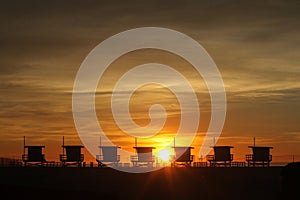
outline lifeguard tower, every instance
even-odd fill
[[[269,167],[270,163],[272,160],[272,155],[270,155],[270,149],[273,149],[273,147],[265,146],[256,146],[255,140],[255,136],[253,139],[253,146],[247,146],[252,149],[252,154],[247,154],[246,156],[246,160],[248,164],[248,167],[253,166],[253,167],[258,166],[260,166],[265,167],[265,166]]]
[[[211,167],[215,167],[219,166],[230,167],[233,159],[233,154],[231,154],[231,148],[233,148],[233,146],[214,146],[212,147],[214,151],[214,155],[209,155],[207,156],[207,160],[209,163]]]
[[[172,166],[176,167],[177,166],[181,166],[190,167],[193,161],[194,157],[194,155],[191,155],[191,150],[195,148],[194,147],[184,146],[175,146],[174,144],[174,153],[175,151],[174,159],[172,163]]]
[[[265,167],[265,166],[269,167],[272,160],[272,155],[270,155],[270,149],[273,149],[273,147],[263,146],[250,146],[248,147],[252,149],[252,154],[247,154],[246,156],[246,160],[248,164],[248,166],[254,166],[252,167],[259,166]]]
[[[137,140],[135,137],[135,147],[132,147],[136,150],[136,154],[135,155],[131,155],[131,162],[132,162],[134,167],[143,167],[141,166],[149,167],[153,167],[153,164],[155,160],[153,155],[152,150],[156,148],[154,147],[138,147],[137,144]]]
[[[24,162],[24,166],[30,165],[34,165],[43,166],[43,164],[47,161],[45,160],[45,156],[43,153],[43,148],[44,150],[45,146],[29,146],[25,144],[25,135],[24,137],[24,150],[22,156],[22,161]]]
[[[64,138],[63,136],[62,154],[60,154],[60,161],[62,162],[62,166],[74,165],[80,167],[84,159],[84,155],[82,154],[81,153],[81,149],[84,148],[82,145],[64,145]]]
[[[101,137],[100,139],[100,144],[99,148],[100,150],[100,154],[98,155],[96,155],[96,160],[98,164],[98,167],[102,167],[110,165],[117,166],[120,160],[120,155],[118,155],[118,148],[121,148],[118,146],[102,146],[101,143]]]

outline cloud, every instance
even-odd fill
[[[0,12],[1,31],[0,36],[0,126],[2,130],[0,141],[4,142],[18,139],[25,134],[52,140],[59,140],[61,135],[73,136],[75,141],[79,141],[72,119],[72,88],[76,73],[85,57],[95,46],[108,37],[127,29],[146,26],[158,26],[170,28],[183,32],[197,40],[208,52],[217,64],[223,77],[227,93],[228,103],[228,113],[223,138],[228,138],[228,142],[237,143],[245,141],[241,138],[256,134],[270,139],[270,143],[282,142],[289,144],[298,140],[296,135],[286,133],[299,131],[299,99],[300,95],[299,40],[300,28],[298,24],[300,19],[299,4],[296,0],[254,1],[227,1],[223,0],[185,1],[88,1],[60,1],[42,2],[30,0],[25,2],[5,1],[1,3]],[[163,53],[163,59],[172,58],[168,63],[187,75],[195,87],[203,111],[210,106],[205,85],[188,65]],[[108,81],[103,81],[104,85],[97,90],[96,95],[97,105],[108,102],[112,91],[111,84],[125,70],[112,67],[112,74],[108,74]],[[164,105],[175,99],[164,91],[154,91],[150,90],[138,91],[136,95],[142,97],[148,105],[153,102],[144,96],[159,95]],[[150,61],[159,57],[154,52],[145,51],[144,53],[131,55],[122,63],[136,64],[135,60]],[[111,128],[112,136],[123,145],[130,143],[120,134],[113,135],[118,128],[110,125],[114,122],[103,120],[104,125]],[[135,118],[146,120],[147,116],[143,109],[137,109]],[[179,113],[178,107],[174,103],[169,105],[174,119]],[[107,106],[98,110],[100,116],[107,117]],[[241,136],[235,136],[235,132],[241,133]],[[1,148],[4,153],[9,151]]]

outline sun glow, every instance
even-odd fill
[[[163,162],[167,162],[170,161],[170,156],[171,154],[169,150],[167,149],[162,149],[162,150],[158,152],[158,158],[162,160]]]

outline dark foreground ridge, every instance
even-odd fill
[[[165,168],[150,173],[136,174],[125,173],[108,168],[66,168],[14,167],[6,167],[0,168],[0,190],[2,197],[8,196],[11,199],[23,198],[24,199],[131,199],[232,199],[242,200],[249,199],[291,199],[293,193],[286,186],[297,177],[299,177],[299,164],[293,166],[285,167],[253,168],[249,167],[239,168],[226,168],[222,167],[212,168]]]

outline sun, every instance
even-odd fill
[[[167,149],[162,149],[162,150],[158,152],[158,157],[164,162],[168,162],[170,159],[170,151]]]

